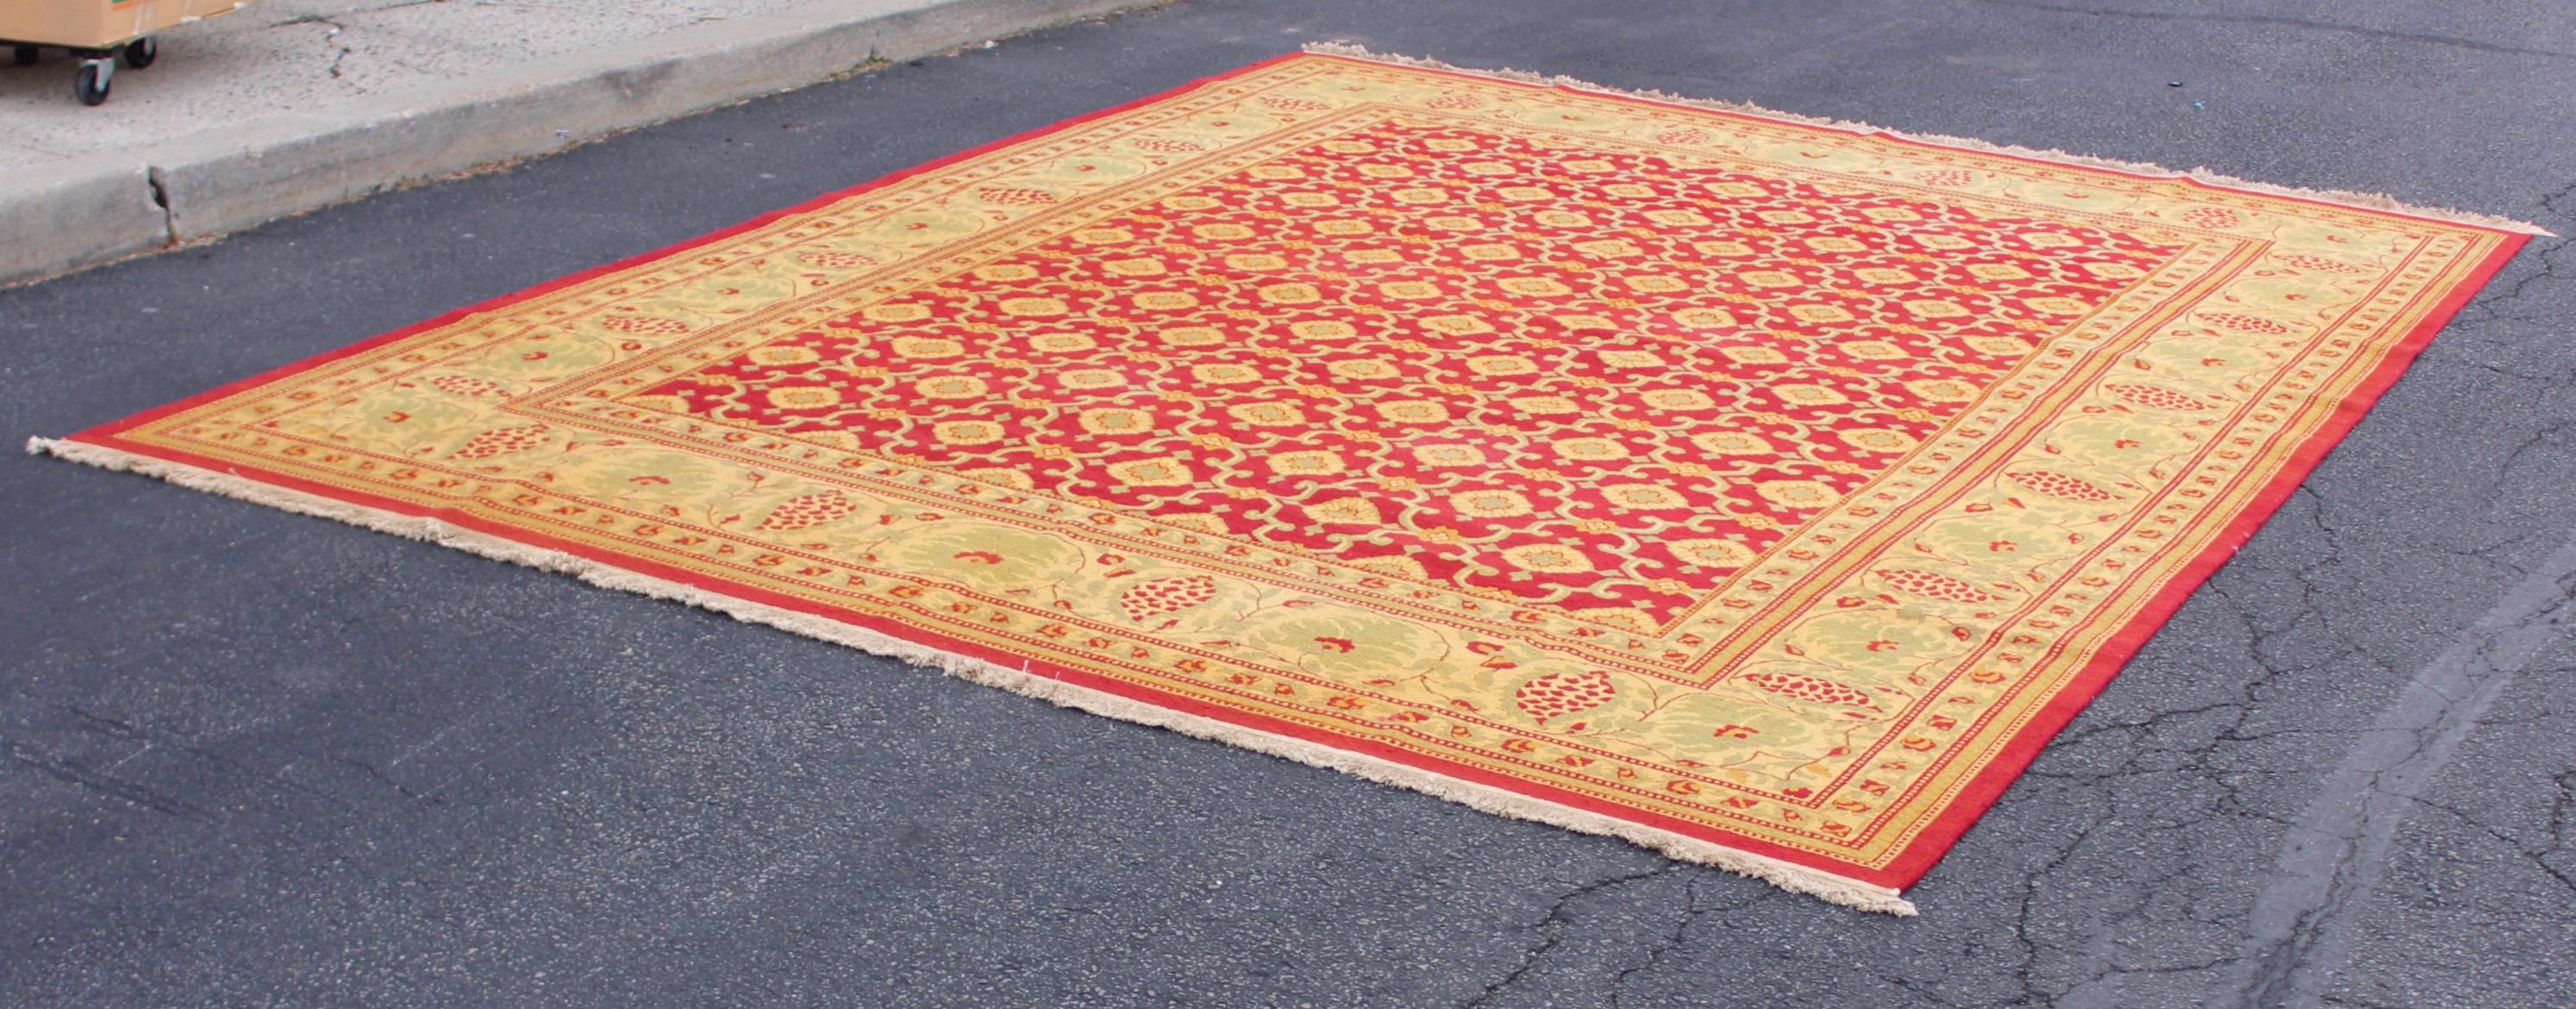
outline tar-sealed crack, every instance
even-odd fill
[[[2558,550],[2438,656],[2424,666],[2339,765],[2299,817],[2251,919],[2244,957],[2252,972],[2239,1001],[2249,1009],[2273,1009],[2307,993],[2308,979],[2341,963],[2332,946],[2341,916],[2374,888],[2399,824],[2421,801],[2420,792],[2514,675],[2552,644],[2576,613],[2576,540]]]

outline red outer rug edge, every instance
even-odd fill
[[[840,190],[828,192],[791,207],[771,211],[729,227],[473,304],[349,345],[301,359],[184,399],[79,432],[69,439],[86,440],[109,435],[264,384],[436,328],[443,327],[472,314],[500,309],[571,285],[666,258],[764,226],[789,215],[818,210],[830,204],[963,161],[1088,122],[1164,100],[1304,55],[1288,53],[1113,106],[1014,134]]]
[[[606,274],[648,263],[930,171],[1087,122],[1140,107],[1283,62],[1322,55],[1292,52],[1117,105],[1012,135],[766,214],[721,230],[481,302],[353,344],[305,358],[199,394],[76,433],[66,438],[244,478],[392,513],[431,518],[479,532],[748,601],[819,616],[1154,705],[1374,757],[1704,841],[1881,885],[1853,865],[1469,766],[1245,712],[1215,707],[1163,692],[1070,669],[1038,668],[1027,657],[996,651],[909,625],[761,590],[491,522],[451,509],[429,508],[288,475],[117,438],[122,432],[230,395],[452,323],[474,313],[494,310]]]
[[[1176,711],[1377,758],[1730,848],[1811,868],[1874,885],[1891,886],[1851,864],[1618,804],[1379,743],[1236,709],[1215,706],[1148,687],[1069,668],[1037,665],[1030,657],[950,637],[933,630],[775,592],[481,518],[459,510],[430,507],[186,452],[85,431],[65,439],[249,480],[387,513],[433,519],[456,527],[747,602],[820,617],[946,651]]]
[[[2448,226],[2530,238],[2530,232],[2449,218],[2421,209],[2393,209],[2342,202],[2325,195],[2271,192],[2206,180],[2193,173],[2169,170],[2143,171],[2054,159],[2040,154],[2022,154],[1986,146],[1971,146],[1870,125],[1841,125],[1805,121],[1797,113],[1740,110],[1693,104],[1689,100],[1653,97],[1597,86],[1551,81],[1519,80],[1469,68],[1424,66],[1391,63],[1362,56],[1318,53],[1319,57],[1377,66],[1398,66],[1410,70],[1544,90],[1559,90],[1581,95],[1779,125],[1885,139],[1904,144],[2046,166],[2055,169],[2097,173],[2132,179],[2182,182],[2196,188],[2239,193],[2335,209],[2439,223]]]
[[[1352,752],[1879,885],[1854,865],[1470,766],[1246,712],[1217,707],[1149,688],[1070,669],[1036,667],[1027,656],[1005,653],[857,611],[815,603],[487,521],[453,509],[430,508],[284,474],[118,438],[121,433],[176,413],[486,312],[617,271],[643,265],[931,171],[1074,126],[1141,107],[1284,62],[1331,57],[1294,51],[1126,102],[1005,137],[752,218],[736,225],[480,302],[352,344],[273,368],[186,398],[80,431],[66,439],[244,478],[390,513],[436,519],[462,528],[755,603],[818,616],[1164,708]]]
[[[2191,561],[2032,720],[1887,867],[1875,870],[1374,742],[1214,705],[1072,669],[1037,667],[1021,656],[954,639],[927,630],[494,523],[451,509],[428,508],[279,473],[123,440],[117,435],[157,419],[442,326],[613,272],[640,266],[984,154],[1299,58],[1346,59],[1327,55],[1292,52],[1130,101],[1002,138],[749,219],[740,224],[484,301],[71,435],[68,439],[254,480],[382,511],[423,517],[750,602],[822,617],[1163,708],[1353,752],[1877,885],[1903,889],[1923,876],[2192,593],[2267,520],[2442,328],[2528,240],[2528,235],[2489,228],[2505,241],[2412,331],[2299,449],[2252,504],[2202,554]],[[1665,105],[1652,100],[1571,88],[1581,93]],[[1901,135],[1880,134],[1913,144],[1950,147]],[[2059,163],[1997,152],[1977,152],[2020,160]]]
[[[1885,868],[1865,878],[1904,889],[1920,879],[1999,798],[2058,733],[2103,690],[2126,663],[2214,573],[2266,523],[2451,320],[2523,246],[2531,236],[2515,232],[2498,232],[2504,240],[2403,338],[2321,426],[2305,440],[2246,508],[2198,555],[2182,567],[2130,622],[2104,643],[2089,664],[2053,696],[1938,816]]]

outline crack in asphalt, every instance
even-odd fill
[[[2293,535],[2310,523],[2326,540],[2319,558],[2299,566],[2259,555],[2245,560],[2279,565],[2252,569],[2282,580],[2283,598],[2258,595],[2258,585],[2214,579],[2203,603],[2227,610],[2206,626],[2225,633],[2231,620],[2244,626],[2247,669],[2219,668],[2203,688],[2228,699],[2203,703],[2193,695],[2184,706],[2141,715],[2127,711],[2097,723],[2090,718],[2052,744],[2060,762],[2033,769],[2023,777],[2069,792],[2064,814],[2050,812],[2046,834],[2013,843],[2028,856],[2016,855],[2014,878],[1999,883],[1992,930],[1971,933],[1961,946],[1916,953],[1918,959],[1874,969],[1841,958],[1832,947],[1789,948],[1784,940],[1758,954],[1839,970],[1900,989],[1915,1002],[1940,1005],[2003,1004],[1934,989],[1938,986],[1966,984],[1961,975],[1985,981],[1984,969],[2010,971],[1990,981],[2000,990],[2020,989],[2014,1005],[2062,1005],[2101,993],[2122,999],[2121,979],[2217,973],[2247,965],[2237,955],[2148,965],[2138,962],[2136,926],[2153,922],[2158,892],[2190,885],[2209,890],[2209,877],[2193,879],[2187,860],[2212,851],[2188,844],[2182,869],[2159,879],[2153,862],[2117,863],[2124,870],[2113,879],[2095,875],[2125,856],[2123,846],[2148,829],[2187,832],[2239,818],[2297,827],[2301,824],[2259,801],[2264,780],[2304,781],[2319,770],[2314,759],[2270,767],[2251,766],[2238,745],[2278,736],[2365,736],[2369,729],[2279,727],[2270,721],[2303,699],[2297,677],[2349,661],[2384,670],[2393,668],[2350,632],[2373,615],[2368,606],[2355,603],[2369,591],[2351,571],[2392,552],[2346,557],[2336,520],[2372,507],[2339,497],[2331,509],[2326,498],[2303,486],[2299,505],[2275,522]],[[1784,904],[1809,900],[1694,866],[1676,864],[1586,883],[1560,893],[1537,920],[1515,930],[1534,932],[1510,972],[1463,1005],[1492,1006],[1517,989],[1524,999],[1578,960],[1593,960],[1583,943],[1595,939],[1582,902],[1598,895],[1615,901],[1648,896],[1673,915],[1667,930],[1640,923],[1588,966],[1600,968],[1609,1006],[1653,1002],[1653,981],[1666,977],[1709,978],[1692,954],[1717,942],[1701,925],[1727,925],[1727,918],[1707,919],[1774,898]],[[2549,246],[2535,244],[2506,283],[2499,284],[2454,323],[2454,330],[2504,323],[2538,325],[2558,323],[2565,286],[2568,241]],[[27,766],[90,791],[154,811],[188,816],[193,810],[164,808],[146,800],[168,798],[145,789],[139,797],[120,790],[140,787],[112,776],[115,764],[80,764],[0,736],[0,767]],[[2519,850],[2564,885],[2569,877],[2558,870],[2576,834],[2576,769],[2557,774],[2544,835],[2517,826],[2519,838],[2471,820],[2471,826]],[[2366,907],[2367,886],[2337,896],[2334,914],[2322,914],[2288,964],[2293,992],[2298,978],[2338,968],[2333,948],[2344,909]],[[2505,450],[2491,477],[2498,484],[2524,466],[2545,462],[2572,422],[2549,422],[2507,450],[2508,429],[2473,440],[2483,462],[2489,449]],[[423,785],[424,797],[384,773],[401,771],[406,755],[370,763],[328,754],[330,760],[350,765],[391,790],[378,790],[348,774],[332,776],[333,791],[389,803],[392,795],[430,803],[441,802],[442,786]],[[2003,0],[1978,0],[1986,4],[2116,17],[2262,23],[2407,38],[2397,33],[2303,20],[2096,10]],[[2414,806],[2426,806],[2468,821],[2467,813],[2398,790],[2433,777],[2426,768],[2419,779],[2381,770],[2357,782],[2401,816]],[[2170,797],[2146,788],[2132,794],[2114,787],[2159,776],[2214,793],[2214,804],[2194,798],[2169,811],[2147,805]],[[132,739],[139,753],[155,747],[187,749],[166,736],[146,736],[136,725],[75,710],[100,735]],[[2416,542],[2405,549],[2473,558],[2528,576],[2519,566],[2492,555],[2544,534],[2525,533],[2467,552]],[[2209,906],[2193,903],[2178,913],[2236,933],[2241,910],[2229,910],[2214,896]],[[2576,368],[2559,375],[2523,374],[2504,367],[2446,358],[2447,362],[2532,382],[2576,382]],[[2576,183],[2539,201],[2564,221],[2575,211]],[[2321,1004],[2376,1009],[2397,1007],[2345,996],[2315,994]],[[1673,901],[1654,879],[1669,873],[1683,876],[1683,896]],[[2410,751],[2419,755],[2440,738],[2407,728]],[[2332,885],[2352,887],[2368,883],[2359,867],[2330,878]],[[2506,724],[2507,719],[2474,716],[2458,719],[2458,730]],[[2476,694],[2433,690],[2431,696],[2455,709]],[[2456,466],[2465,486],[2488,479],[2483,466]],[[1716,901],[1736,882],[1752,899]],[[2233,635],[2222,643],[2226,667],[2236,665]],[[2125,890],[2107,895],[2085,891],[2089,881]],[[2102,748],[2069,759],[2065,751],[2098,743]],[[2318,647],[2304,640],[2319,635],[2343,641]],[[2017,915],[2010,912],[2014,883],[2022,885]],[[2427,36],[2426,41],[2484,47],[2478,43]],[[777,1000],[783,991],[765,980],[755,982]],[[2523,668],[2512,676],[2535,680],[2536,668]],[[2132,1000],[2121,1005],[2189,1004]],[[2469,496],[2496,489],[2463,486]],[[1891,1005],[1902,1000],[1891,993],[1887,1001],[1857,1004]],[[361,871],[369,863],[353,859],[350,871]],[[198,801],[220,811],[224,805],[201,797]],[[2390,536],[2385,527],[2369,530],[2369,535]],[[2362,537],[2367,524],[2357,524],[2353,536]],[[2139,821],[2144,806],[2153,827]],[[2393,671],[2388,679],[2403,682],[2407,676]],[[2520,324],[2499,330],[2521,335]],[[189,750],[209,759],[222,759],[209,752]],[[1590,994],[1570,1004],[1591,1004]]]
[[[1692,864],[1673,861],[1645,871],[1631,873],[1581,885],[1558,896],[1538,923],[1530,927],[1540,933],[1540,941],[1524,953],[1521,960],[1502,978],[1484,987],[1480,992],[1459,1004],[1459,1009],[1478,1009],[1489,1004],[1520,981],[1562,943],[1568,913],[1573,903],[1593,894],[1638,882],[1696,868]]]
[[[2334,770],[2285,837],[2275,870],[2249,918],[2243,960],[2251,969],[2239,1002],[2250,1009],[2267,1009],[2313,1001],[2309,981],[2340,963],[2335,925],[2376,885],[2397,830],[2427,784],[2516,674],[2558,640],[2560,630],[2576,617],[2576,540],[2570,540],[2422,669]]]
[[[2524,272],[2499,289],[2493,289],[2475,300],[2451,325],[2455,328],[2473,328],[2497,321],[2557,321],[2556,317],[2546,320],[2535,320],[2504,312],[2504,306],[2516,304],[2535,282],[2570,279],[2559,274],[2566,255],[2576,242],[2564,237],[2536,237],[2532,241],[2551,243],[2549,248],[2529,258],[2538,264],[2538,269]],[[2576,223],[2576,205],[2561,206],[2576,200],[2576,182],[2542,197],[2538,201],[2547,216],[2563,223]],[[2563,380],[2576,374],[2569,376],[2538,380]]]
[[[1647,950],[1644,958],[1614,973],[1608,987],[1608,1004],[1611,1009],[1621,1009],[1627,985],[1631,978],[1657,966],[1666,954],[1681,946],[1689,928],[1702,912],[1700,904],[1700,886],[1705,874],[1695,874],[1685,881],[1685,911],[1669,931]]]
[[[57,754],[47,752],[4,737],[0,737],[0,755],[9,761],[87,790],[172,816],[194,817],[201,812],[189,804],[161,793],[147,786],[94,769]]]
[[[2312,558],[2282,572],[2297,592],[2290,604],[2237,598],[2243,587],[2218,578],[2207,588],[2244,626],[2243,653],[2254,674],[2235,685],[2232,697],[2073,728],[2050,746],[2060,753],[2100,739],[2123,750],[2112,763],[2073,771],[2034,766],[2024,777],[2078,786],[2180,773],[2201,775],[2218,796],[2208,807],[2158,819],[2159,829],[2190,830],[2219,817],[2258,820],[2288,828],[2284,849],[2332,855],[2321,900],[2300,902],[2287,927],[2262,932],[2229,924],[2283,912],[2278,894],[2251,914],[2194,906],[2190,918],[2248,934],[2246,949],[2163,963],[2139,963],[2110,949],[2081,953],[2042,934],[2054,877],[2085,854],[2096,830],[2121,818],[2120,806],[2108,796],[2088,815],[2067,824],[2072,837],[2024,876],[2023,896],[2007,931],[2019,954],[2006,970],[2019,993],[2009,1004],[2057,1006],[2120,1004],[2122,978],[2252,973],[2251,979],[2221,987],[2248,1006],[2271,1009],[2286,990],[2335,965],[2335,924],[2375,883],[2388,843],[2407,806],[2426,804],[2414,793],[2469,730],[2484,722],[2478,715],[2556,626],[2576,613],[2576,544],[2531,572],[2494,554],[2522,539],[2438,552],[2493,564],[2525,581],[2416,675],[2376,727],[2359,729],[2270,729],[2256,726],[2277,686],[2320,664],[2359,661],[2398,678],[2399,668],[2344,631],[2330,598],[2350,592],[2335,507],[2313,487],[2300,486],[2283,520],[2305,522],[2324,542]],[[2244,793],[2285,772],[2235,768],[2222,748],[2297,733],[2359,737],[2354,753],[2378,754],[2373,741],[2399,740],[2400,754],[2342,766],[2304,818],[2287,817]],[[1574,935],[1571,906],[1591,895],[1663,875],[1656,869],[1586,884],[1560,896],[1533,928],[1539,939],[1504,976],[1461,1004],[1461,1009],[1490,1006],[1528,979]],[[1626,1006],[1635,982],[1663,971],[1671,955],[1691,947],[1690,931],[1704,916],[1727,908],[1707,906],[1700,876],[1692,876],[1671,928],[1643,940],[1607,977],[1606,1005]],[[2569,243],[2561,239],[2507,286],[2478,302],[2477,322],[2518,318],[2511,305],[2560,277]],[[2568,809],[2576,807],[2576,770],[2562,776],[2548,844],[2527,843],[2475,823],[2565,885],[2576,876],[2547,861],[2562,848]],[[2506,450],[2493,475],[2500,482],[2576,427],[2576,421],[2544,424]],[[2088,922],[2097,938],[2150,922],[2151,891]],[[1871,973],[1923,1005],[1961,1005],[1924,980]],[[2356,803],[2369,814],[2341,833],[2319,830],[2323,814]],[[2340,645],[2318,654],[2294,652],[2292,634],[2304,631],[2340,639]],[[2567,218],[2576,183],[2539,201],[2555,217]],[[2158,734],[2177,729],[2192,734],[2180,744],[2156,742]],[[2438,674],[2473,674],[2466,689]],[[2576,377],[2518,376],[2551,383]],[[2218,724],[2189,725],[2208,715]]]
[[[2556,842],[2545,848],[2533,848],[2509,834],[2484,823],[2465,810],[2418,796],[2412,799],[2417,805],[2448,814],[2462,823],[2501,843],[2522,856],[2573,894],[2576,894],[2576,874],[2559,868],[2549,863],[2546,856],[2557,850]],[[2558,779],[2563,796],[2569,775],[2561,775]]]
[[[425,794],[417,791],[391,777],[371,763],[339,754],[330,754],[330,760],[355,768],[407,799],[431,805],[445,805],[445,800],[435,792]]]

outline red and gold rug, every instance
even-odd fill
[[[1625,838],[1865,908],[1910,910],[1900,897],[2207,574],[2267,515],[2440,326],[2522,243],[2524,225],[2108,164],[1343,53],[1295,54],[896,175],[670,249],[525,291],[38,448],[701,604],[1091,709],[1409,786],[1499,812]]]

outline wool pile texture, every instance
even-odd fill
[[[1910,912],[1902,896],[2198,583],[2247,536],[2524,237],[2512,223],[1696,103],[1328,50],[1288,56],[912,170],[675,247],[478,306],[37,448],[698,604],[1115,716],[1168,727],[1731,868],[1865,909]]]

